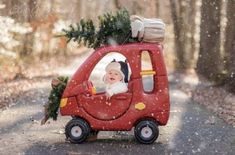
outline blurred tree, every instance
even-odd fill
[[[114,0],[114,4],[117,9],[120,10],[122,7],[119,0]]]
[[[9,59],[14,62],[17,67],[16,75],[12,76],[15,77],[22,77],[22,62],[23,62],[20,56],[20,52],[22,51],[22,39],[26,34],[31,32],[31,29],[28,24],[20,23],[21,22],[16,22],[16,20],[8,16],[0,16],[0,29],[5,31],[0,31],[0,54],[1,52],[0,59],[1,57],[4,62],[2,63],[6,63]],[[20,4],[17,2],[13,3],[11,0],[7,5],[3,4],[0,5],[2,5],[1,10],[7,9],[12,5]],[[16,18],[24,20],[26,18],[22,15],[17,16],[14,12],[8,11],[4,11],[2,12],[9,13]],[[19,8],[15,8],[15,10],[19,10]],[[3,58],[7,58],[6,60]]]
[[[196,17],[197,19],[196,14],[197,13],[196,2],[198,0],[190,0],[188,4],[189,4],[188,7],[190,7],[188,14],[189,14],[188,18],[188,22],[187,23],[189,27],[190,37],[189,36],[190,42],[190,47],[191,49],[189,53],[190,65],[189,63],[190,67],[189,65],[190,69],[192,66],[192,68],[195,66],[193,66],[195,62],[195,58],[194,57],[196,50],[196,41],[194,35],[195,37],[196,29]]]
[[[52,29],[54,28],[54,24],[58,21],[58,16],[56,12],[57,7],[56,9],[55,5],[58,5],[57,2],[58,1],[52,0],[48,1],[37,1],[36,8],[36,15],[32,21],[30,21],[30,23],[33,29],[34,33],[34,51],[38,53],[40,58],[46,58],[50,56],[50,54],[52,54],[57,45],[53,44],[53,38]]]
[[[196,0],[180,0],[174,1],[176,0],[170,0],[171,14],[174,26],[175,44],[176,54],[177,58],[175,63],[176,65],[176,69],[180,71],[184,71],[193,67],[194,60],[195,44],[194,36],[195,34],[195,30],[196,26],[195,25],[196,5]]]
[[[225,51],[226,55],[225,59],[227,63],[226,62],[226,67],[228,71],[228,77],[226,82],[227,84],[234,93],[235,91],[235,11],[234,13],[235,7],[235,1],[233,0],[228,0],[227,3],[227,23],[225,41]]]
[[[197,73],[198,73],[208,79],[215,81],[219,80],[220,76],[221,75],[223,66],[222,59],[220,51],[220,23],[221,15],[220,17],[221,7],[221,1],[219,0],[202,0],[201,12],[201,16],[200,37],[200,47],[198,59],[197,64]]]
[[[132,13],[135,14],[142,14],[143,10],[141,6],[142,2],[141,4],[141,1],[135,1],[137,0],[133,1]]]
[[[0,4],[3,6],[0,8],[0,15],[3,16],[9,16],[11,8],[11,0],[0,0]]]
[[[124,8],[128,10],[131,16],[132,15],[134,14],[139,15],[148,18],[154,18],[156,17],[156,13],[158,10],[157,11],[157,6],[159,6],[159,3],[156,3],[159,1],[153,0],[128,0],[130,1],[124,0],[113,0],[113,4],[116,9],[118,10],[122,8]]]
[[[3,0],[6,4],[5,11],[4,11],[6,16],[10,16],[11,17],[18,22],[22,24],[24,24],[30,22],[33,18],[34,20],[35,12],[36,0]],[[27,55],[32,53],[32,49],[33,35],[32,33],[28,33],[26,34],[17,39],[19,39],[21,43],[21,46],[18,47],[16,51],[19,55],[19,56],[23,58],[24,57]]]
[[[21,57],[25,57],[27,55],[31,55],[33,52],[33,48],[34,36],[34,32],[33,32],[26,34],[24,38],[23,39],[23,48],[21,52],[20,50],[20,55]],[[27,18],[25,22],[30,22],[28,23],[32,22],[35,18],[36,14],[37,3],[37,0],[28,0],[27,6],[26,9]]]
[[[156,13],[156,17],[159,17],[160,11],[160,5],[159,0],[155,0]]]

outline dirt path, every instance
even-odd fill
[[[98,140],[94,142],[87,142],[83,144],[71,144],[66,141],[63,133],[65,124],[70,120],[70,117],[59,117],[57,122],[50,121],[50,123],[43,126],[41,126],[39,122],[43,115],[43,103],[45,103],[50,90],[50,82],[51,78],[41,78],[37,80],[32,79],[33,83],[29,88],[24,90],[20,96],[13,102],[11,107],[0,112],[0,154],[7,155],[24,154],[29,155],[64,154],[79,155],[112,154],[116,155],[123,154],[149,154],[147,155],[165,154],[234,154],[235,150],[235,129],[197,104],[193,103],[187,94],[179,88],[179,84],[174,79],[174,75],[171,75],[170,91],[171,95],[171,113],[168,125],[160,128],[160,135],[157,141],[152,145],[144,145],[136,143],[133,137],[133,132],[128,132],[121,135],[117,135],[116,132],[101,132],[98,137]],[[57,69],[59,74],[72,74],[87,56],[86,54],[80,58],[76,58],[69,67]]]

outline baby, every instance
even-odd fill
[[[116,62],[115,60],[113,61],[107,65],[105,69],[106,73],[104,77],[104,81],[106,85],[106,93],[107,99],[110,99],[112,95],[116,94],[121,93],[127,92],[128,88],[127,87],[126,82],[128,82],[128,66],[126,62],[120,61]]]

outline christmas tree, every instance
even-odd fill
[[[68,39],[68,41],[73,40],[73,41],[77,41],[79,44],[83,42],[84,44],[90,48],[94,48],[95,49],[103,45],[123,44],[126,43],[134,42],[138,42],[137,38],[132,38],[131,35],[131,25],[130,16],[127,10],[125,9],[121,9],[123,10],[117,11],[114,15],[111,13],[106,13],[102,16],[98,16],[99,25],[98,28],[95,28],[93,21],[89,19],[87,20],[82,19],[80,22],[75,25],[77,26],[70,25],[70,29],[68,30],[63,30],[65,34],[65,35]]]

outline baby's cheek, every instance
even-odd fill
[[[104,80],[107,82],[109,82],[109,76],[110,75],[106,74]]]
[[[117,81],[121,81],[122,80],[122,76],[117,76],[117,79],[116,77]]]

